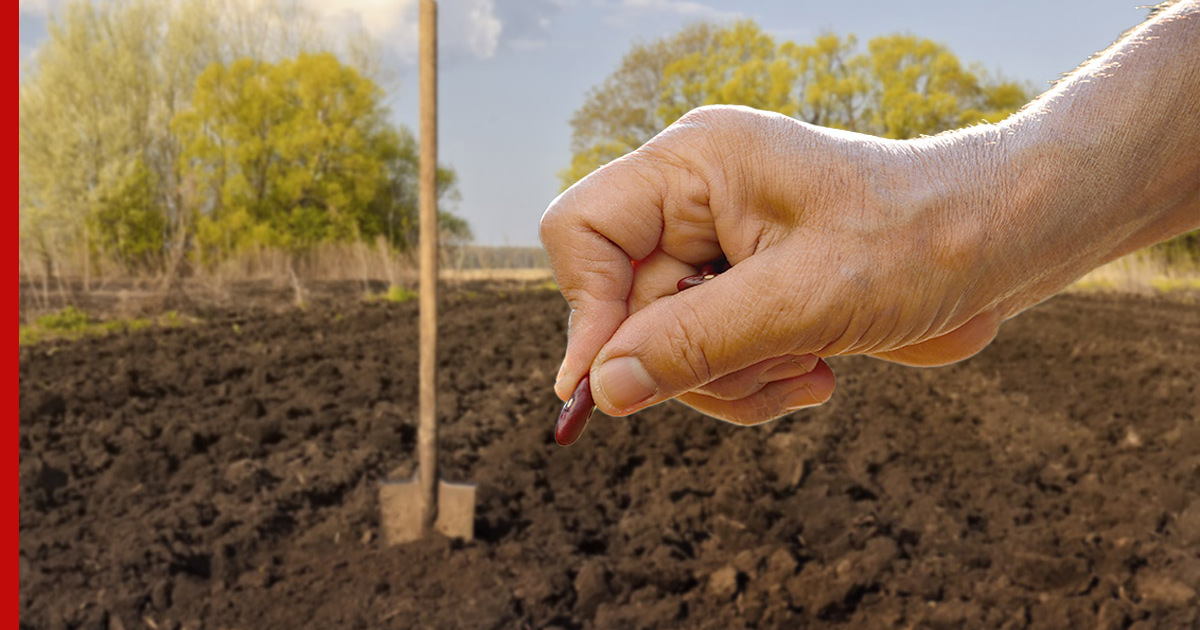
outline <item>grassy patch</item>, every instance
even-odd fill
[[[1181,292],[1200,291],[1200,277],[1175,277],[1159,276],[1150,280],[1150,284],[1154,289],[1160,293],[1172,293]]]
[[[393,303],[402,303],[411,301],[417,299],[418,295],[417,291],[409,289],[403,286],[398,285],[394,285],[390,287],[385,296],[386,300]]]
[[[142,318],[110,320],[104,321],[94,319],[86,313],[74,307],[69,306],[60,311],[46,314],[37,318],[30,324],[19,326],[19,346],[28,346],[51,340],[77,340],[85,337],[134,332],[154,326],[169,328],[179,327],[185,323],[183,318],[177,311],[169,311],[154,319]]]
[[[1193,259],[1177,255],[1173,257],[1156,248],[1151,248],[1136,252],[1111,262],[1091,272],[1073,284],[1068,290],[1083,292],[1110,292],[1133,293],[1146,295],[1200,292],[1200,265]]]
[[[417,291],[408,288],[400,285],[392,285],[386,292],[377,294],[370,294],[366,297],[367,301],[383,301],[391,303],[405,303],[417,299],[419,295]]]
[[[1071,288],[1083,292],[1107,292],[1119,290],[1120,286],[1115,279],[1108,277],[1099,277],[1085,276],[1073,284]]]

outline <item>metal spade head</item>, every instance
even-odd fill
[[[444,536],[469,540],[473,540],[476,484],[454,483],[438,480],[436,506],[425,506],[418,477],[406,480],[384,480],[380,485],[381,527],[385,542],[389,546],[418,540],[425,535],[427,510],[432,509],[436,511],[433,528]]]

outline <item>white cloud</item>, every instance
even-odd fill
[[[419,2],[415,0],[342,0],[338,2],[323,0],[306,0],[306,4],[321,21],[322,25],[335,35],[350,36],[365,32],[408,63],[416,62],[419,33]],[[439,49],[452,57],[462,55],[483,58],[492,57],[497,50],[504,27],[503,22],[497,17],[494,0],[457,0],[438,4]]]
[[[465,16],[465,23],[461,21],[463,16],[452,14],[453,18],[457,18],[463,29],[470,50],[478,57],[487,58],[494,56],[503,30],[503,23],[495,16],[495,6],[493,0],[472,0],[464,5],[467,9]],[[450,27],[455,25],[452,21]]]
[[[326,23],[336,27],[352,23],[376,38],[383,39],[387,36],[394,36],[399,31],[416,28],[418,0],[342,0],[338,2],[328,2],[321,0],[308,0],[307,5],[318,16],[329,21]]]
[[[306,0],[306,4],[327,31],[340,38],[354,37],[364,33],[370,36],[405,59],[411,61],[416,60],[416,47],[418,39],[418,0],[342,0],[338,2],[328,2],[321,0]]]
[[[512,47],[520,49],[534,47],[534,41],[544,39],[549,30],[549,16],[577,0],[444,0],[438,3],[439,46],[444,56],[486,58],[494,56],[505,40],[513,40]],[[300,0],[300,4],[314,15],[323,29],[339,41],[368,34],[403,62],[416,63],[419,34],[419,0]],[[46,16],[56,11],[65,0],[19,0],[19,10],[22,15]],[[232,0],[253,4],[267,0]]]
[[[578,0],[531,0],[511,1],[499,0],[496,7],[496,16],[503,25],[503,35],[500,44],[504,47],[517,51],[526,51],[542,49],[548,47],[553,37],[553,26],[554,18],[564,11],[577,6]]]
[[[47,17],[59,11],[69,4],[70,0],[18,0],[19,10],[19,14],[29,16]]]
[[[19,13],[44,13],[46,8],[44,0],[19,0],[18,3],[19,9]]]

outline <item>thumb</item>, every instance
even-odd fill
[[[791,321],[784,321],[781,314],[798,312],[790,291],[763,290],[763,282],[773,280],[763,272],[771,266],[763,259],[771,257],[761,254],[744,261],[708,282],[682,292],[656,300],[624,321],[600,351],[592,365],[591,382],[596,405],[608,415],[624,415],[693,390],[721,377],[776,356],[814,352],[816,341]]]

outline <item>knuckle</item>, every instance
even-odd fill
[[[660,198],[667,188],[666,171],[674,164],[669,150],[648,146],[630,155],[607,173],[614,179],[611,185],[618,187],[628,187],[632,190],[651,198]]]
[[[543,214],[539,223],[539,238],[544,246],[548,246],[557,242],[557,237],[563,230],[567,205],[564,200],[566,193],[553,200]]]
[[[734,401],[744,397],[732,391],[727,386],[720,384],[709,384],[694,388],[693,392],[721,401]]]
[[[722,126],[739,121],[752,114],[754,110],[744,107],[732,105],[704,105],[693,109],[682,116],[676,124],[687,126],[696,126],[703,127]]]
[[[553,226],[553,220],[550,216],[550,212],[543,215],[539,224],[539,240],[544,247],[554,242],[554,235],[556,231]]]
[[[566,284],[560,284],[560,291],[570,307],[576,310],[586,310],[592,305],[601,306],[613,302],[625,303],[625,299],[616,299],[603,293],[606,287],[620,286],[623,280],[619,272],[606,266],[596,266],[586,272],[588,277],[582,278],[572,274],[566,280]]]
[[[681,132],[703,135],[714,145],[741,144],[749,137],[757,135],[764,127],[769,126],[773,116],[768,113],[739,105],[706,105],[692,110],[679,119],[672,127],[678,127]]]
[[[727,401],[734,401],[745,397],[745,392],[737,389],[718,379],[718,381],[699,387],[694,391],[718,400]]]
[[[644,147],[662,161],[677,167],[697,179],[720,188],[720,183],[743,171],[746,165],[761,149],[761,135],[768,120],[763,113],[746,107],[726,105],[708,105],[692,109]]]
[[[706,128],[712,126],[714,119],[721,117],[726,106],[718,105],[706,105],[694,108],[683,115],[673,126],[678,126],[682,128]]]
[[[701,107],[691,110],[670,126],[657,139],[661,142],[652,142],[651,146],[662,145],[677,145],[681,147],[693,147],[704,146],[712,148],[719,147],[722,143],[720,139],[734,130],[741,115],[728,106],[714,106]]]

